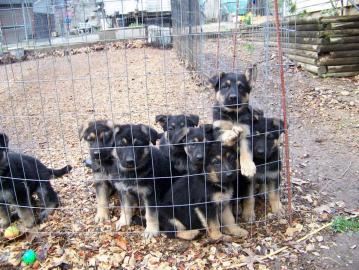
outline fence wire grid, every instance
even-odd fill
[[[270,117],[284,120],[280,76],[281,63],[277,62],[277,49],[273,1],[191,1],[187,0],[157,1],[65,1],[25,1],[7,0],[0,3],[0,105],[0,131],[9,137],[9,145],[5,144],[4,135],[0,151],[0,186],[1,223],[6,226],[10,223],[40,226],[39,234],[63,233],[88,234],[119,230],[128,234],[147,232],[148,237],[160,232],[174,233],[186,238],[182,231],[232,227],[251,231],[252,226],[267,224],[271,208],[267,199],[272,200],[273,194],[268,193],[267,177],[273,177],[266,168],[276,167],[274,194],[278,192],[287,217],[288,191],[285,173],[281,171],[285,156],[280,145],[275,159],[256,162],[257,169],[264,167],[263,180],[265,184],[260,190],[252,178],[243,190],[250,189],[254,194],[235,195],[231,190],[243,180],[238,165],[224,168],[225,159],[221,160],[218,182],[212,183],[213,171],[208,170],[207,156],[213,157],[211,151],[220,141],[212,137],[204,143],[197,139],[191,142],[189,132],[178,142],[171,141],[171,137],[187,130],[191,122],[205,137],[207,124],[213,124],[212,114],[216,95],[207,80],[222,73],[244,74],[247,69],[256,67],[257,75],[249,98],[251,121],[248,139],[252,154],[256,147],[256,138],[265,134],[264,143],[284,131],[283,126],[270,129]],[[185,173],[176,172],[175,163],[181,155],[171,152],[172,147],[185,153],[197,145],[204,146],[204,161],[196,173],[191,169],[193,161],[189,155],[185,156]],[[60,168],[70,164],[73,169],[50,182],[59,200],[59,205],[47,201],[47,186],[53,170],[44,174],[39,168],[40,164],[27,156],[35,157],[49,168]],[[106,150],[111,154],[112,169],[103,169],[101,155],[96,164],[94,154]],[[161,208],[172,208],[173,217],[166,220],[173,225],[174,230],[163,230]],[[255,112],[263,109],[265,122],[264,131],[254,131]],[[185,114],[188,118],[179,120],[179,129],[172,131],[169,115]],[[170,145],[169,156],[163,159],[163,151],[157,150],[164,135]],[[179,203],[165,204],[162,198],[170,192],[174,201],[176,196],[183,196]],[[281,39],[286,40],[292,30],[281,23],[279,30]],[[146,153],[150,159],[145,165],[151,173],[144,176],[139,157],[147,158]],[[161,179],[171,184],[168,189],[157,195]],[[238,209],[249,207],[255,202],[255,217]],[[175,186],[179,179],[188,183],[180,195]],[[170,175],[156,175],[155,167],[159,170],[170,166]],[[205,201],[191,201],[190,195],[204,193]],[[103,135],[99,120],[105,120],[110,132]],[[146,126],[132,126],[126,138],[121,137],[126,130],[126,124],[141,124]],[[124,166],[122,153],[130,148],[130,158]],[[225,179],[232,172],[236,172],[235,182],[228,184]],[[212,224],[213,209],[218,212],[218,223]],[[205,190],[192,190],[198,187],[196,180],[204,184]],[[95,123],[93,132],[84,133],[91,123]],[[190,115],[197,115],[200,121],[193,124]],[[230,151],[222,145],[217,155]],[[52,211],[46,219],[40,221],[41,215],[47,215],[47,210]],[[121,178],[128,171],[132,174],[125,179]],[[236,160],[240,160],[240,153],[236,150]],[[262,154],[271,151],[265,146]],[[18,214],[20,221],[11,219]],[[187,203],[180,202],[184,198],[189,199]],[[236,80],[243,77],[236,75]]]

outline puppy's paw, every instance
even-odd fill
[[[146,228],[144,232],[144,238],[146,239],[150,239],[159,235],[159,231],[156,229],[151,228],[147,227]]]
[[[232,131],[237,135],[238,138],[240,136],[243,131],[243,128],[239,126],[235,125],[232,127]]]
[[[245,222],[252,223],[254,222],[256,218],[255,216],[255,212],[251,210],[252,211],[243,211],[242,216],[242,217]]]
[[[276,215],[280,217],[284,216],[285,214],[285,210],[281,202],[279,201],[275,202],[277,203],[272,203],[271,208],[271,212]]]
[[[116,225],[116,230],[119,230],[117,231],[122,230],[120,229],[124,226],[129,226],[131,222],[132,221],[127,218],[122,216],[121,216],[119,220],[116,222],[115,227]]]
[[[226,131],[222,134],[221,139],[224,145],[229,146],[230,146],[234,145],[238,138],[238,136],[236,132],[232,129],[233,130],[228,130]]]
[[[102,210],[98,210],[95,216],[95,222],[98,223],[103,222],[110,219],[110,217],[109,212],[104,209]]]
[[[245,238],[248,236],[248,231],[239,227],[238,225],[233,225],[224,228],[224,233],[240,237]]]
[[[9,226],[10,224],[10,220],[6,217],[2,218],[0,220],[0,228],[5,228]]]
[[[241,171],[242,175],[243,175],[250,178],[254,177],[254,176],[256,173],[256,166],[252,159],[244,158],[240,158],[240,163]]]

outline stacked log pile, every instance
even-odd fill
[[[359,74],[359,15],[353,15],[349,16],[343,16],[312,18],[288,18],[284,20],[284,25],[288,25],[290,29],[297,30],[289,32],[289,37],[284,38],[283,42],[284,51],[289,58],[301,65],[304,69],[323,77],[339,77],[354,76]]]

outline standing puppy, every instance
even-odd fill
[[[246,70],[245,74],[226,73],[222,73],[218,76],[214,76],[209,80],[215,90],[216,94],[216,100],[213,111],[213,125],[217,130],[216,134],[217,139],[221,140],[226,146],[234,146],[233,139],[239,135],[240,165],[243,176],[252,177],[256,174],[256,167],[253,161],[249,136],[251,135],[251,126],[252,122],[251,115],[251,111],[249,107],[249,97],[252,86],[256,78],[256,65],[254,67]]]
[[[116,148],[113,153],[117,160],[118,174],[112,177],[115,188],[119,191],[121,202],[121,213],[120,218],[116,225],[117,230],[120,230],[122,226],[130,225],[135,207],[143,203],[145,207],[145,216],[146,222],[145,235],[146,239],[155,236],[159,233],[159,226],[157,208],[160,200],[165,193],[171,186],[170,171],[170,165],[168,159],[164,157],[158,149],[150,144],[155,144],[158,136],[157,132],[148,126],[144,125],[117,125],[115,129]]]
[[[53,189],[50,183],[50,178],[60,177],[71,171],[72,167],[68,165],[60,169],[52,169],[47,167],[40,161],[33,157],[18,153],[9,152],[8,147],[9,140],[6,134],[0,132],[0,226],[5,227],[9,225],[10,219],[9,204],[16,206],[16,210],[18,215],[26,227],[33,227],[36,223],[34,214],[32,209],[33,201],[32,195],[37,194],[41,204],[45,209],[41,210],[40,215],[40,221],[44,220],[59,204],[59,200],[57,194]]]
[[[89,122],[86,129],[80,129],[80,138],[88,142],[90,150],[91,163],[91,167],[94,174],[97,206],[97,210],[95,218],[95,222],[101,222],[110,219],[109,204],[110,195],[114,192],[113,186],[110,180],[112,172],[117,172],[117,168],[112,153],[114,145],[114,138],[113,125],[112,121],[102,120]]]
[[[261,117],[254,122],[253,147],[253,153],[254,161],[257,167],[257,171],[253,180],[247,178],[242,176],[235,194],[236,198],[244,197],[243,202],[243,207],[242,218],[246,221],[253,221],[255,218],[255,197],[254,195],[256,186],[258,186],[261,193],[268,192],[269,203],[273,214],[280,214],[284,211],[280,199],[279,188],[281,180],[280,174],[282,165],[281,161],[281,157],[279,149],[279,144],[280,134],[284,132],[283,127],[283,121],[277,118],[269,118]]]

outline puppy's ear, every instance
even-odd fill
[[[167,122],[168,116],[166,115],[157,115],[155,118],[155,122],[160,124],[160,125],[165,132],[167,129]]]
[[[252,87],[255,81],[256,81],[257,75],[257,66],[255,63],[251,68],[247,68],[245,72],[245,77],[250,87]]]
[[[279,130],[281,132],[279,133],[284,133],[284,121],[278,118],[273,118],[273,126],[277,129],[275,130]]]
[[[199,117],[200,116],[191,114],[188,116],[186,116],[187,125],[190,124],[190,126],[194,126],[194,127],[198,126],[199,121]]]
[[[147,136],[148,136],[149,140],[154,145],[156,145],[156,142],[158,138],[158,134],[157,131],[150,127],[146,125],[140,125],[140,128],[143,133]]]
[[[259,121],[263,116],[264,118],[264,112],[262,110],[258,109],[253,109],[252,113],[253,119],[254,123],[255,122]]]
[[[8,148],[9,139],[7,135],[4,133],[0,133],[0,148]]]
[[[225,72],[221,72],[219,75],[215,75],[209,79],[209,82],[213,88],[214,88],[216,92],[217,91],[219,90],[219,86],[221,79],[225,76]]]
[[[84,139],[85,127],[85,125],[83,124],[79,127],[78,134],[81,142],[82,139]]]
[[[184,143],[185,141],[186,135],[188,134],[189,130],[189,128],[185,127],[177,130],[175,130],[171,135],[173,136],[170,136],[170,142],[174,144]]]

